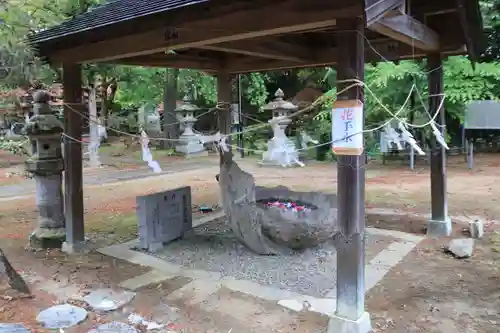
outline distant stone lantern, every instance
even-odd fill
[[[33,115],[26,124],[23,131],[30,139],[32,149],[30,158],[26,162],[26,170],[33,175],[36,183],[36,203],[38,210],[38,224],[35,230],[30,236],[30,246],[41,248],[60,248],[66,237],[62,190],[62,173],[64,169],[64,162],[62,154],[61,137],[63,130],[63,125],[53,113],[49,104],[50,96],[47,91],[39,90],[33,94]]]
[[[298,152],[294,143],[286,136],[285,131],[288,126],[293,121],[288,117],[299,108],[292,103],[284,100],[284,94],[282,90],[278,89],[275,94],[275,100],[267,104],[263,109],[265,110],[272,111],[273,118],[269,121],[273,128],[273,136],[269,141],[267,145],[267,151],[263,153],[262,160],[259,164],[263,165],[289,167],[297,165],[304,166],[299,160]]]
[[[30,118],[30,113],[32,109],[32,105],[33,97],[28,92],[21,96],[20,99],[20,106],[23,113],[24,119],[25,117],[25,122],[28,122]]]
[[[200,140],[200,136],[194,133],[193,128],[197,120],[195,116],[195,112],[201,109],[192,102],[188,95],[186,95],[183,100],[183,104],[174,110],[178,114],[177,118],[182,123],[184,130],[179,138],[179,142],[176,146],[176,151],[182,153],[187,157],[192,156],[197,156],[208,155],[208,154]]]

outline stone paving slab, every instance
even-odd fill
[[[21,324],[0,323],[0,333],[29,333],[31,332],[27,329]]]

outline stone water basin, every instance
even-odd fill
[[[338,230],[337,215],[337,198],[335,194],[326,194],[318,192],[301,192],[293,191],[283,186],[271,188],[256,186],[255,190],[256,204],[256,209],[261,211],[262,227],[263,234],[278,244],[282,245],[295,250],[302,250],[308,248],[314,247],[333,237]],[[268,203],[277,201],[293,202],[307,209],[304,210],[282,209],[278,207],[269,206]]]

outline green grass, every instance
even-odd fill
[[[181,154],[176,153],[175,150],[171,149],[161,149],[151,148],[152,156],[153,154],[153,159],[161,159],[166,157],[175,156],[181,156]],[[142,159],[142,152],[141,150],[137,150],[132,152],[131,153],[131,157],[139,159]]]
[[[496,231],[491,235],[490,240],[492,247],[492,251],[497,252],[495,253],[500,253],[500,232],[498,231]]]
[[[135,211],[130,213],[118,213],[96,214],[91,217],[86,219],[86,226],[87,232],[96,234],[100,238],[105,238],[111,242],[123,242],[136,238],[138,233],[137,218]]]

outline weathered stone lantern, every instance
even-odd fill
[[[176,151],[184,154],[188,157],[193,156],[203,156],[208,154],[200,140],[200,136],[193,132],[193,127],[197,120],[197,119],[193,114],[201,109],[191,102],[190,98],[186,95],[183,100],[184,103],[174,110],[178,114],[177,118],[183,125],[184,129],[183,133],[179,136],[179,142],[176,146]]]
[[[286,127],[293,121],[288,117],[299,108],[292,103],[284,100],[284,92],[279,88],[275,94],[275,100],[264,106],[264,110],[271,110],[273,116],[269,123],[271,123],[273,128],[273,136],[268,142],[267,147],[267,151],[263,153],[262,160],[259,164],[263,165],[289,167],[297,165],[304,166],[299,160],[298,152],[293,141],[288,138],[285,133]]]
[[[64,169],[61,141],[61,133],[63,133],[63,125],[52,112],[49,103],[50,97],[49,93],[43,90],[36,90],[33,95],[33,114],[22,131],[29,137],[32,149],[30,158],[26,162],[26,170],[33,175],[36,183],[36,204],[39,212],[38,225],[30,237],[30,246],[41,248],[60,248],[66,237],[62,190],[62,173]]]

